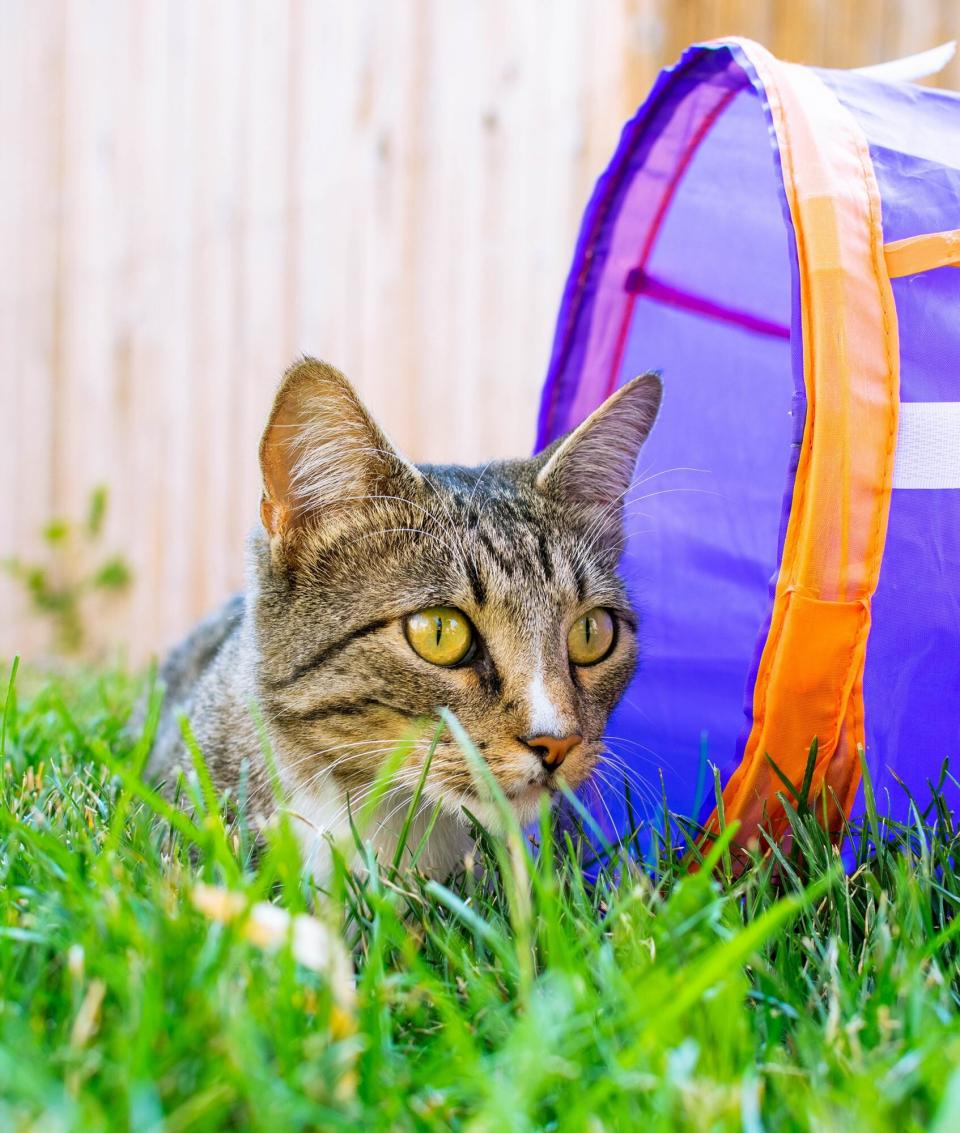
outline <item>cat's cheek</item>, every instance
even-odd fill
[[[631,647],[624,650],[623,655],[612,657],[609,661],[579,671],[578,678],[581,712],[588,735],[598,735],[603,732],[609,716],[623,695],[636,669],[637,653],[631,641]]]

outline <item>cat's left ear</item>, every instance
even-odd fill
[[[640,450],[656,419],[662,399],[662,383],[658,372],[648,372],[624,384],[575,429],[548,449],[538,459],[543,462],[535,480],[539,489],[569,502],[609,507],[621,500],[629,488]]]
[[[276,397],[259,447],[263,486],[260,517],[274,547],[290,545],[305,527],[331,528],[342,516],[378,495],[403,494],[412,481],[420,481],[420,473],[394,449],[384,433],[380,430],[343,374],[326,363],[307,357],[286,371]]]

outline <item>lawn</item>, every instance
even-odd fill
[[[857,865],[848,876],[804,809],[794,819],[795,853],[769,857],[732,877],[725,854],[693,873],[677,845],[659,843],[644,869],[615,852],[595,883],[585,881],[575,842],[552,837],[545,817],[535,848],[519,833],[481,845],[472,875],[442,886],[373,862],[362,880],[339,867],[326,895],[304,878],[292,832],[280,822],[259,851],[242,820],[224,821],[201,777],[196,818],[170,811],[140,779],[147,741],[124,731],[141,683],[119,672],[54,678],[21,672],[5,697],[0,728],[2,914],[0,918],[0,1129],[262,1130],[366,1129],[575,1130],[960,1130],[960,1060],[957,835],[949,818],[932,810],[908,829],[871,822],[850,844]]]

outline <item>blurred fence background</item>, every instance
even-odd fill
[[[316,353],[346,370],[400,446],[417,459],[472,461],[528,451],[557,308],[583,205],[619,134],[659,69],[695,40],[736,33],[756,38],[783,57],[832,66],[865,65],[930,47],[960,32],[960,0],[386,0],[382,2],[185,0],[0,0],[0,421],[0,554],[43,560],[42,525],[52,517],[82,517],[92,488],[103,483],[111,493],[103,548],[121,552],[133,567],[135,585],[96,617],[96,637],[140,661],[176,638],[195,617],[242,583],[242,545],[257,512],[256,442],[278,375],[299,352]],[[0,655],[41,656],[51,641],[11,579],[0,576]],[[960,87],[956,61],[939,82]]]

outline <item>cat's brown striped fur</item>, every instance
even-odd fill
[[[252,812],[266,820],[277,805],[251,706],[259,707],[280,775],[283,797],[322,873],[327,835],[341,836],[348,827],[348,799],[358,809],[387,755],[402,737],[414,736],[414,750],[368,831],[379,850],[392,854],[402,815],[430,744],[438,707],[450,707],[474,740],[524,823],[535,815],[541,793],[556,790],[556,777],[521,740],[535,733],[582,735],[561,770],[573,787],[589,776],[601,752],[604,725],[636,667],[636,620],[617,570],[622,547],[621,505],[640,449],[658,411],[661,387],[656,375],[644,375],[625,386],[578,429],[535,459],[492,463],[482,469],[411,465],[396,453],[339,372],[309,358],[287,371],[261,444],[263,526],[250,537],[247,595],[233,599],[171,654],[161,673],[169,693],[150,768],[169,783],[186,760],[177,717],[186,712],[219,789],[235,792],[245,782]],[[415,845],[435,801],[444,806],[421,866],[439,876],[455,867],[469,848],[464,808],[495,829],[497,816],[449,732],[443,731],[436,748],[410,844]],[[449,670],[430,664],[413,653],[402,631],[403,616],[430,605],[456,606],[471,619],[481,643],[473,663]],[[574,620],[594,605],[606,607],[616,616],[617,640],[608,659],[585,669],[567,659],[566,634]]]

